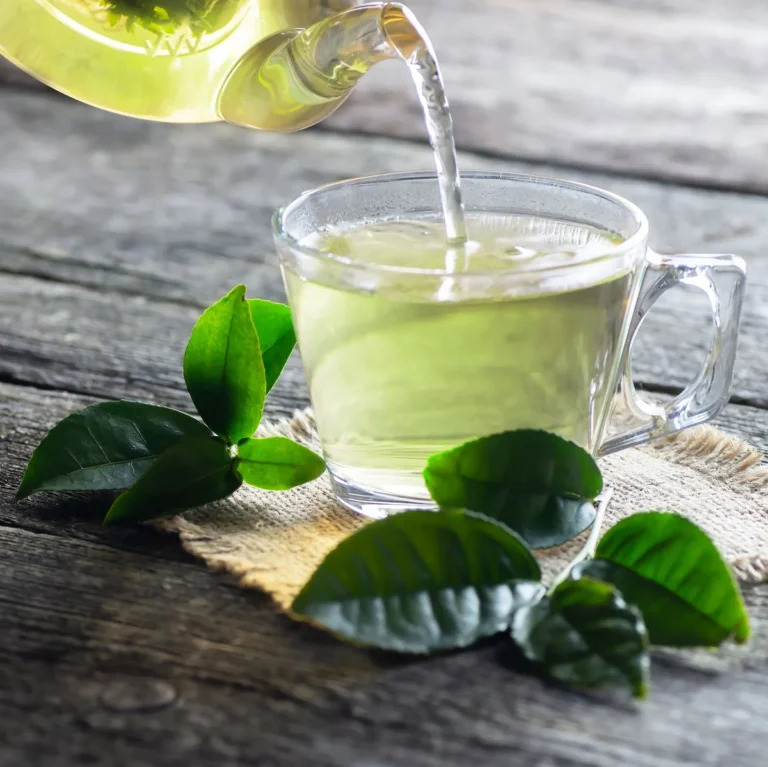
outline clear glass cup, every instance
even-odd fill
[[[519,428],[545,428],[575,441],[595,455],[603,455],[709,421],[728,403],[746,275],[743,259],[729,255],[658,255],[647,248],[648,223],[640,208],[618,196],[587,185],[553,179],[496,173],[464,173],[462,185],[468,215],[489,213],[548,217],[598,228],[617,237],[585,261],[556,268],[517,264],[507,270],[455,272],[376,264],[313,248],[306,239],[328,226],[346,227],[394,219],[439,218],[440,198],[434,173],[380,175],[335,183],[303,194],[276,212],[273,228],[321,442],[336,495],[345,506],[374,518],[407,508],[433,508],[420,474],[429,455],[477,437]],[[695,287],[709,298],[714,329],[707,357],[698,375],[680,395],[662,406],[645,399],[634,389],[629,363],[631,346],[645,315],[660,296],[677,285]],[[623,402],[621,427],[613,417],[618,402]]]

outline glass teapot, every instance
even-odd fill
[[[263,130],[284,131],[299,130],[321,121],[340,105],[363,74],[377,62],[388,58],[407,57],[419,39],[419,29],[410,11],[396,3],[362,4],[353,0],[0,0],[0,53],[26,71],[61,92],[92,105],[134,117],[174,122],[204,122],[222,120]]]

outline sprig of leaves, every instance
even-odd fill
[[[184,355],[184,375],[187,388],[204,423],[180,411],[145,403],[125,401],[99,403],[66,417],[50,431],[34,451],[18,491],[18,499],[45,490],[84,490],[127,489],[108,510],[105,523],[142,521],[171,514],[228,497],[245,482],[267,490],[286,490],[317,478],[326,470],[323,460],[307,448],[288,439],[276,437],[260,439],[253,437],[262,417],[266,396],[278,379],[294,347],[296,340],[289,307],[260,299],[245,300],[246,288],[240,284],[202,314],[193,330]]]
[[[294,616],[311,622],[352,643],[409,653],[426,653],[463,647],[478,639],[496,634],[540,673],[576,687],[620,686],[639,698],[646,696],[650,663],[649,645],[714,647],[729,638],[742,643],[750,636],[749,622],[738,587],[728,567],[707,535],[690,521],[674,513],[637,513],[616,524],[598,543],[594,557],[592,540],[547,591],[531,566],[534,548],[563,542],[582,532],[595,518],[593,504],[604,485],[596,462],[583,449],[554,435],[526,430],[476,440],[430,458],[424,473],[427,486],[442,512],[407,511],[371,524],[344,540],[321,564],[292,605]]]

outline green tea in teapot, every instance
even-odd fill
[[[379,52],[360,42],[362,36],[381,25],[382,6],[354,10],[355,2],[339,0],[4,0],[0,5],[0,52],[23,68],[68,95],[95,106],[135,117],[181,122],[203,122],[228,118],[221,110],[236,98],[243,102],[254,127],[269,130],[291,130],[317,122],[338,106],[360,76],[377,60]],[[301,33],[324,21],[327,25],[302,38]]]

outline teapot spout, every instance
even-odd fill
[[[220,91],[217,108],[221,118],[233,124],[268,131],[296,131],[321,122],[343,103],[362,76],[376,64],[387,59],[409,58],[424,38],[423,33],[411,12],[399,3],[371,3],[347,10],[325,19],[306,29],[282,30],[259,42],[237,62]]]

